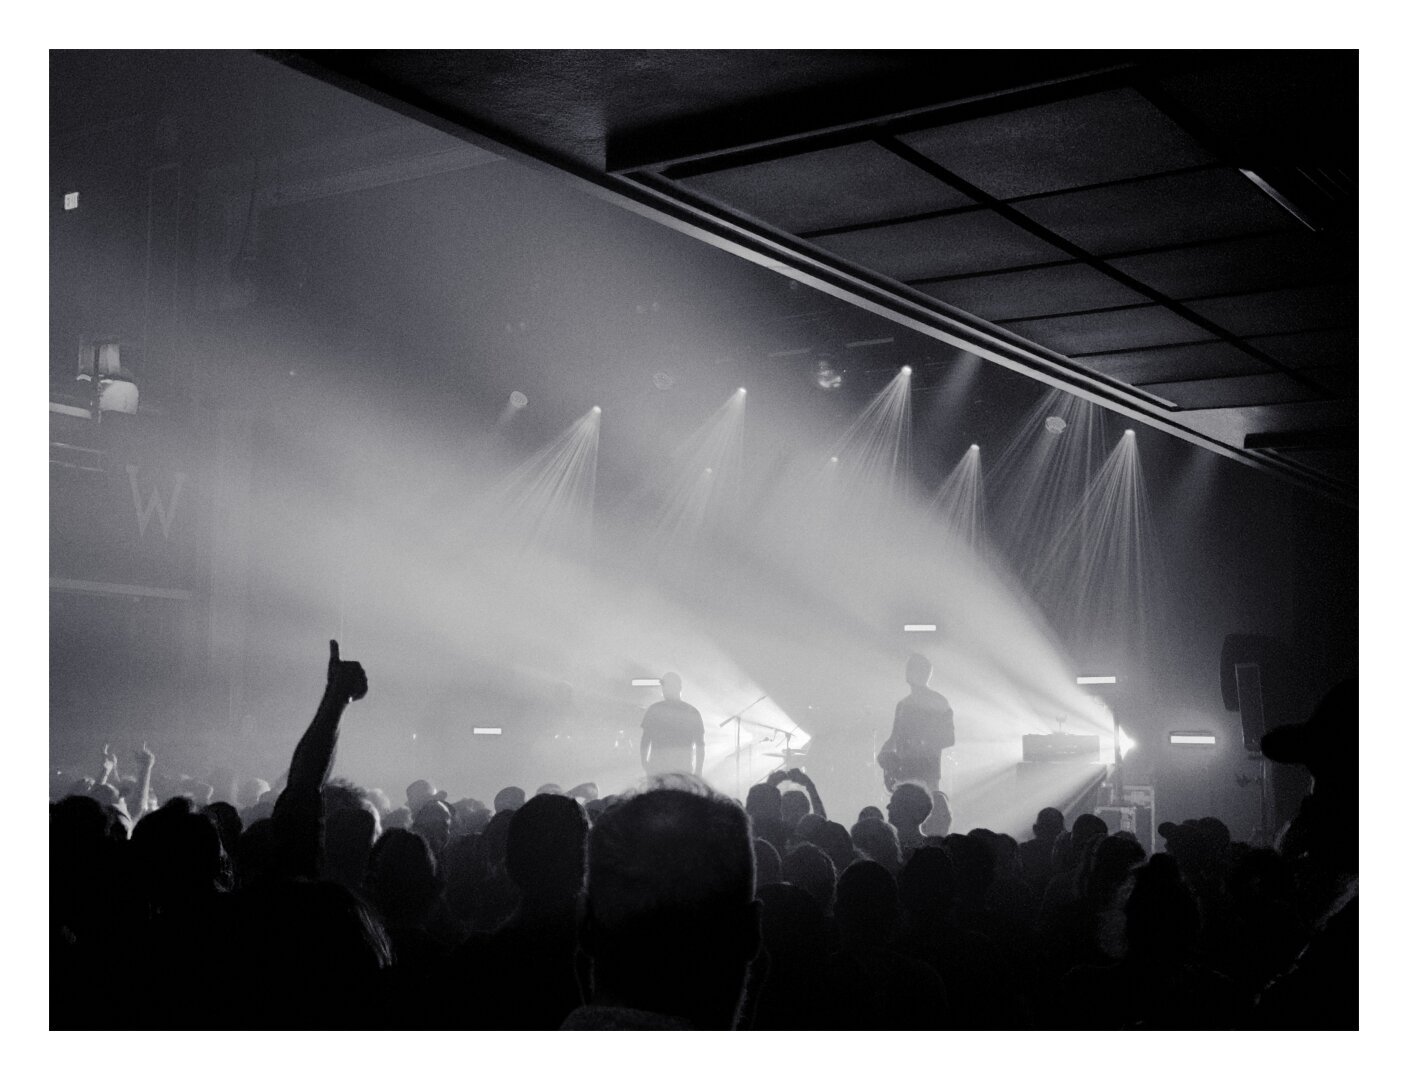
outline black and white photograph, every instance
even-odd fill
[[[456,1074],[531,1068],[540,1031],[769,1032],[768,1045],[816,1048],[803,1033],[918,1033],[915,1048],[969,1033],[1222,1032],[1268,1047],[1290,1032],[1359,1032],[1360,54],[1355,47],[949,48],[932,23],[883,47],[484,47],[458,22],[446,48],[47,47],[48,269],[22,307],[48,299],[47,608],[31,613],[33,709],[47,709],[48,835],[46,947],[32,946],[49,1032],[374,1032],[394,1062],[424,1033],[512,1033],[520,1054]],[[141,1071],[195,1068],[213,1044],[157,1043]],[[224,1034],[220,1056],[246,1076],[265,1069]],[[647,1052],[689,1058],[704,1044],[671,1035]],[[1084,1068],[1120,1068],[1082,1035]],[[239,35],[335,41],[253,24]],[[900,1053],[885,1069],[934,1072]]]

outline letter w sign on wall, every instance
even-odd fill
[[[144,538],[154,515],[159,521],[164,539],[169,539],[171,525],[175,517],[179,500],[186,478],[186,473],[176,472],[167,497],[163,497],[162,488],[156,477],[149,475],[145,482],[139,482],[140,467],[130,463],[126,468],[129,479],[139,535]]]

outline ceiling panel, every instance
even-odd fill
[[[912,148],[991,195],[1003,199],[1135,177],[1214,162],[1214,158],[1174,122],[1133,89],[1121,88],[1058,102],[940,126],[900,137]]]
[[[1357,330],[1329,330],[1267,336],[1249,337],[1247,341],[1261,351],[1291,368],[1314,367],[1337,365],[1357,367],[1359,342]]]
[[[1322,280],[1336,269],[1324,242],[1305,230],[1248,238],[1242,238],[1110,260],[1111,266],[1174,299],[1230,293],[1240,293],[1300,285]]]
[[[1235,169],[1217,169],[1137,181],[1024,201],[1015,207],[1037,223],[1094,254],[1116,254],[1160,246],[1218,239],[1256,232],[1282,229],[1296,222]]]
[[[1332,395],[1306,386],[1285,375],[1276,374],[1237,376],[1217,379],[1146,384],[1141,389],[1188,409],[1227,408],[1318,400]]]
[[[971,200],[943,182],[874,143],[863,142],[692,176],[678,181],[684,186],[788,231],[801,233],[970,205]]]
[[[1003,324],[1007,329],[1062,353],[1107,352],[1213,338],[1212,334],[1163,307],[1151,304],[1137,307],[1088,314],[1039,319],[1010,321]]]
[[[1078,363],[1101,374],[1137,385],[1160,382],[1267,373],[1271,369],[1229,342],[1219,340],[1194,344],[1079,357]]]
[[[990,321],[1083,311],[1098,308],[1143,303],[1146,297],[1096,269],[1083,263],[1070,263],[1058,266],[1019,270],[959,279],[918,286],[923,291],[947,303]]]
[[[835,234],[811,242],[842,257],[899,280],[958,275],[1065,259],[1065,253],[991,211],[977,209],[922,221]]]
[[[1264,335],[1351,325],[1356,321],[1356,296],[1350,289],[1340,285],[1322,285],[1189,302],[1186,306],[1234,334],[1245,336]]]
[[[1358,372],[1356,367],[1325,367],[1301,369],[1301,374],[1309,378],[1336,397],[1352,397],[1358,394]]]

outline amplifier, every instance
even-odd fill
[[[1029,734],[1023,736],[1023,760],[1029,762],[1099,762],[1099,736],[1090,735],[1047,734]]]

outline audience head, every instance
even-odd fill
[[[388,926],[421,926],[429,915],[438,894],[435,857],[423,836],[395,827],[385,832],[372,848],[368,863],[366,879],[369,894]]]
[[[515,786],[510,786],[502,789],[495,795],[493,802],[493,809],[496,814],[504,810],[513,811],[523,806],[526,801],[526,794],[522,788]]]
[[[1097,840],[1108,835],[1108,827],[1102,819],[1095,815],[1086,813],[1078,816],[1072,826],[1071,830],[1072,852],[1074,858],[1078,861],[1081,854],[1088,845]]]
[[[660,787],[620,802],[604,811],[589,837],[587,893],[580,945],[591,960],[594,999],[681,1018],[700,1028],[730,1028],[736,1021],[748,968],[759,947],[759,907],[754,898],[754,862],[748,818],[733,801],[720,797],[700,784],[695,791]]]
[[[508,825],[505,864],[508,876],[521,891],[526,903],[575,904],[584,880],[588,821],[585,811],[576,800],[558,794],[540,794],[528,801],[512,817]]]
[[[782,818],[782,797],[777,787],[771,784],[761,783],[752,786],[748,791],[745,806],[749,817]]]
[[[453,836],[458,836],[481,833],[492,815],[481,801],[471,798],[462,798],[454,803],[452,807],[453,817],[451,830]]]
[[[992,847],[982,839],[971,834],[952,834],[944,840],[944,849],[951,859],[957,875],[958,897],[961,905],[970,910],[979,910],[984,907],[995,876],[995,862]]]
[[[782,860],[782,873],[785,881],[801,888],[814,898],[825,912],[830,912],[834,902],[837,876],[834,865],[828,856],[816,845],[809,843],[795,845]]]
[[[871,818],[878,820],[885,820],[885,814],[878,807],[871,805],[867,805],[860,810],[857,820],[859,821]]]
[[[826,819],[814,813],[809,812],[797,820],[792,827],[792,838],[799,842],[819,843],[820,838],[827,824]]]
[[[1052,807],[1046,807],[1039,811],[1037,818],[1032,827],[1033,836],[1039,840],[1051,842],[1065,830],[1064,816],[1059,809]]]
[[[780,814],[783,820],[788,826],[795,827],[805,815],[811,813],[811,802],[805,791],[793,789],[782,793],[780,803]]]
[[[1128,833],[1120,832],[1096,841],[1085,877],[1082,892],[1096,908],[1104,908],[1116,901],[1133,868],[1144,861],[1146,854],[1136,838]]]
[[[855,849],[862,855],[874,861],[893,875],[898,873],[901,853],[900,843],[895,828],[885,821],[873,818],[864,818],[856,823],[849,833]]]
[[[841,876],[836,886],[835,917],[844,948],[855,950],[871,950],[885,947],[895,938],[898,928],[899,906],[897,885],[894,876],[876,862],[861,860],[851,865]]]
[[[811,841],[823,850],[831,860],[838,874],[846,869],[857,857],[849,831],[841,822],[824,821]]]
[[[214,894],[218,888],[224,871],[223,852],[217,827],[210,818],[199,812],[185,798],[174,798],[159,809],[143,816],[132,833],[133,852],[141,879],[149,889],[149,897],[160,907],[185,905]]]
[[[366,796],[376,810],[379,820],[384,822],[387,816],[395,809],[386,793],[381,788],[372,788],[366,790]]]
[[[249,778],[240,783],[237,790],[238,807],[242,810],[252,807],[257,804],[264,793],[270,790],[269,782],[259,778]]]
[[[411,831],[423,837],[437,856],[444,848],[449,839],[453,814],[448,805],[439,799],[432,799],[424,804],[416,813],[413,820]]]
[[[406,788],[406,807],[410,812],[413,818],[425,804],[436,798],[437,790],[431,782],[425,779],[417,779]]]
[[[753,841],[755,863],[756,887],[759,891],[765,886],[782,882],[782,862],[779,854],[769,841],[759,838]]]
[[[927,789],[918,783],[904,782],[895,787],[887,807],[889,822],[901,833],[918,833],[920,827],[929,817],[934,807],[934,801]]]

